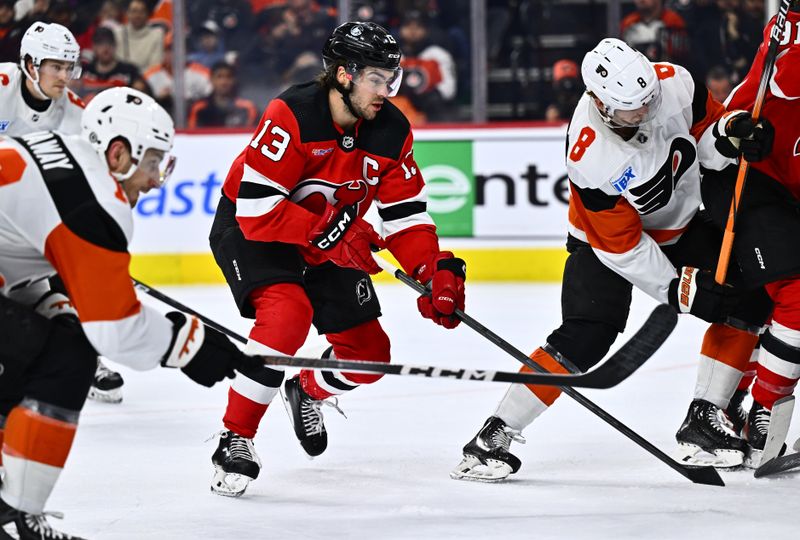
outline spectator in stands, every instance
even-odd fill
[[[15,0],[0,0],[0,62],[18,62],[20,54],[19,52],[21,39],[25,29],[14,21],[14,6]]]
[[[729,70],[723,66],[718,65],[712,67],[708,72],[705,81],[706,86],[714,99],[720,103],[724,102],[730,93],[733,87]]]
[[[172,49],[172,34],[168,34],[164,47],[164,58],[161,65],[152,67],[144,73],[144,77],[148,84],[156,101],[174,116],[174,85],[172,65],[173,60]],[[209,69],[198,63],[188,61],[184,73],[184,91],[185,99],[190,103],[206,97],[212,92]]]
[[[85,63],[91,62],[93,57],[92,40],[96,29],[102,26],[106,27],[114,31],[120,31],[123,25],[124,10],[119,2],[122,0],[103,0],[95,14],[94,19],[90,22],[82,33],[76,35],[77,42],[81,48],[81,56]]]
[[[164,30],[160,27],[150,26],[148,22],[153,10],[146,0],[131,0],[127,9],[128,22],[115,32],[118,59],[133,64],[142,72],[154,65],[159,65],[163,59]]]
[[[82,77],[76,80],[73,90],[81,96],[87,102],[97,93],[108,88],[120,86],[128,86],[149,93],[149,87],[137,67],[132,64],[118,60],[116,56],[116,43],[113,31],[105,27],[100,27],[95,30],[93,38],[93,59],[89,64],[84,64]]]
[[[252,8],[248,0],[193,0],[186,3],[187,14],[190,25],[193,29],[201,27],[205,21],[210,20],[216,22],[220,33],[219,37],[227,51],[232,52],[234,57],[248,46],[253,37],[251,32],[253,20],[253,13]]]
[[[328,37],[336,25],[336,19],[327,11],[311,0],[287,0],[277,23],[271,30],[271,37],[280,54],[278,68],[285,82],[290,84],[305,81],[312,77],[323,68],[318,54]]]
[[[226,57],[226,51],[220,36],[220,29],[216,22],[212,20],[207,20],[198,28],[194,32],[195,38],[194,51],[189,54],[187,58],[192,62],[198,63],[210,69],[215,64],[225,61]]]
[[[46,18],[48,22],[59,24],[67,28],[72,29],[76,14],[72,7],[66,1],[60,0],[51,1],[46,13]]]
[[[254,104],[249,100],[238,97],[236,72],[234,66],[221,62],[212,66],[211,75],[212,92],[209,97],[197,101],[191,108],[188,121],[188,128],[220,127],[241,128],[254,126],[257,119],[257,110]]]
[[[679,14],[672,10],[664,7],[663,0],[634,0],[636,11],[625,17],[621,24],[621,34],[624,41],[644,54],[652,61],[668,61],[683,64],[688,54],[688,36],[685,22]]]
[[[42,21],[46,20],[47,11],[50,5],[50,0],[19,0],[15,5],[15,18],[18,22],[20,26],[26,29],[36,21]]]
[[[453,58],[446,45],[433,28],[432,23],[426,14],[420,11],[411,11],[405,15],[399,30],[399,41],[403,56],[401,63],[404,72],[399,99],[393,98],[394,103],[418,124],[427,121],[442,121],[450,118],[449,105],[455,96],[457,84]]]
[[[563,59],[556,62],[553,66],[552,86],[553,96],[549,105],[545,111],[545,120],[553,122],[569,120],[583,92],[584,88],[577,63],[568,59]]]

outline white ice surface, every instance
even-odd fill
[[[508,481],[498,485],[453,481],[447,472],[459,462],[461,449],[493,411],[505,388],[503,384],[387,377],[340,400],[349,419],[328,412],[329,449],[313,462],[303,456],[279,401],[270,407],[255,440],[264,468],[240,500],[210,494],[211,458],[217,440],[205,441],[221,428],[228,384],[208,390],[193,384],[179,372],[162,369],[141,373],[119,368],[126,380],[122,405],[87,403],[73,450],[48,507],[66,513],[65,521],[51,520],[58,528],[93,539],[366,539],[649,538],[668,539],[797,538],[800,475],[757,480],[747,471],[723,473],[727,488],[696,486],[645,452],[566,396],[524,432],[529,443],[511,447],[523,461],[522,469]],[[584,392],[589,398],[668,453],[674,451],[674,437],[692,397],[697,353],[704,326],[684,316],[674,334],[652,360],[627,382],[611,390]],[[413,292],[400,284],[378,286],[384,313],[383,324],[392,338],[395,362],[515,370],[518,363],[464,325],[452,332],[441,329],[417,316]],[[560,319],[558,285],[468,285],[467,312],[526,353],[539,345]],[[238,317],[226,288],[163,288],[164,292],[244,335],[249,323]],[[627,333],[636,330],[654,304],[640,295],[635,297]],[[798,426],[792,427],[788,441],[798,438]],[[322,343],[313,330],[311,342]]]

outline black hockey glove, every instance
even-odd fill
[[[739,293],[732,287],[715,283],[713,272],[690,267],[684,267],[680,269],[680,275],[670,283],[668,295],[669,303],[680,313],[689,313],[708,322],[722,322],[739,303]]]
[[[746,111],[734,111],[723,117],[714,127],[713,132],[716,138],[715,147],[722,155],[732,158],[736,158],[741,155],[749,162],[763,161],[771,152],[775,135],[774,126],[765,118],[759,119],[757,123],[753,122],[751,114]]]
[[[167,313],[166,317],[173,322],[173,337],[167,352],[161,362],[162,367],[179,367],[190,379],[208,388],[227,377],[232,378],[236,375],[234,370],[249,370],[263,365],[263,361],[256,357],[249,356],[240,351],[227,337],[218,331],[203,324],[198,318],[175,311]]]

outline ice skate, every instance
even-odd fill
[[[748,415],[743,435],[747,445],[746,455],[744,465],[749,468],[758,468],[762,463],[763,452],[768,438],[770,423],[773,412],[755,401]],[[784,454],[786,450],[786,444],[783,444],[778,454],[780,456]]]
[[[47,520],[47,517],[63,518],[62,514],[54,512],[46,512],[42,514],[31,514],[19,511],[10,506],[0,499],[0,540],[86,540],[80,537],[69,535],[60,531],[53,529]]]
[[[509,427],[500,418],[492,416],[488,418],[479,432],[463,449],[463,460],[449,473],[452,479],[491,482],[501,481],[519,470],[521,462],[518,458],[509,452],[511,441],[526,443],[520,432]]]
[[[212,462],[215,468],[215,472],[211,485],[211,491],[219,495],[231,497],[238,497],[244,494],[249,482],[257,478],[260,471],[261,463],[254,449],[253,440],[238,435],[225,429],[220,434],[219,446],[212,456]]]
[[[109,403],[120,403],[122,400],[122,387],[124,383],[122,376],[117,372],[111,370],[105,366],[99,358],[97,360],[97,367],[91,387],[88,396],[89,399]]]
[[[740,436],[748,418],[748,411],[743,407],[743,402],[749,393],[747,389],[737,390],[736,391],[731,398],[728,407],[724,410],[732,424],[734,432]]]
[[[318,456],[324,452],[327,447],[327,433],[324,423],[324,418],[320,408],[324,405],[331,406],[344,416],[343,412],[338,406],[338,401],[334,398],[326,400],[313,400],[302,388],[299,377],[295,376],[284,383],[281,394],[288,414],[296,435],[302,447],[310,458]]]
[[[691,403],[685,420],[676,434],[676,438],[679,447],[677,460],[686,464],[703,466],[708,465],[718,468],[731,468],[741,466],[744,460],[746,444],[734,431],[733,425],[724,410],[705,400],[694,399]]]

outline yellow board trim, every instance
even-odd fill
[[[504,281],[525,282],[560,282],[567,254],[564,248],[471,248],[456,250],[456,254],[467,262],[468,282],[500,282]],[[224,284],[225,280],[212,255],[204,254],[137,254],[132,257],[131,270],[132,276],[146,283],[156,285],[181,285]],[[395,280],[383,272],[374,277],[375,282],[386,282]],[[397,265],[395,260],[387,254],[387,258]]]

